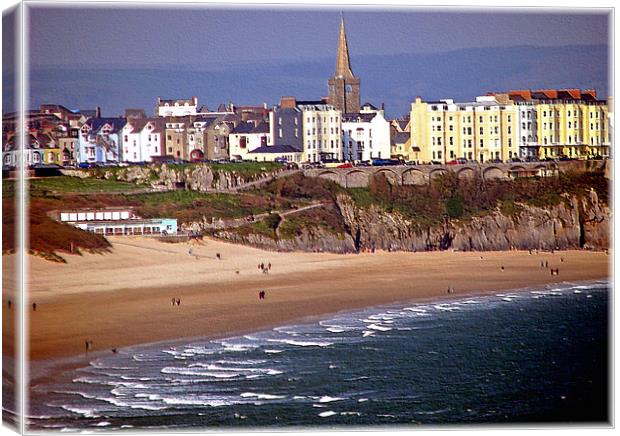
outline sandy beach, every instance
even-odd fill
[[[275,253],[209,239],[196,243],[169,244],[141,237],[109,238],[113,244],[112,252],[104,255],[66,256],[67,264],[60,264],[29,256],[29,354],[33,360],[84,355],[86,340],[92,340],[92,352],[111,352],[112,348],[187,337],[224,337],[294,322],[335,312],[400,301],[447,297],[537,286],[557,282],[609,278],[611,256],[601,252],[578,251],[534,252],[522,251],[500,252],[427,252],[423,253],[383,252],[342,255],[323,253]],[[10,335],[15,309],[9,310],[6,302],[9,289],[5,289],[3,300],[4,334],[4,352],[12,353]],[[15,256],[3,256],[3,273],[7,275],[15,261]],[[258,267],[260,263],[271,264],[271,270],[265,275]],[[559,276],[551,276],[549,268],[559,268]],[[266,298],[260,301],[257,293],[266,290]],[[171,304],[172,297],[182,301],[178,306]],[[31,302],[37,302],[36,311],[32,311]],[[449,286],[455,290],[453,294],[446,293]]]

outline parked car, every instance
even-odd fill
[[[537,162],[540,160],[535,156],[527,156],[525,159],[526,162]]]
[[[353,164],[348,162],[337,166],[336,168],[352,168],[353,166]]]
[[[517,157],[514,157],[508,160],[508,162],[512,163],[516,163],[523,162],[522,159],[521,159]]]
[[[445,164],[450,165],[456,165],[458,164],[457,160],[452,160],[450,161],[449,161]]]
[[[466,164],[469,162],[464,158],[457,158],[456,160],[457,164]]]
[[[371,163],[367,161],[359,161],[355,163],[355,166],[362,167],[367,167],[371,166]]]
[[[503,163],[504,162],[500,159],[493,159],[489,161],[490,163],[499,164]]]
[[[430,165],[441,165],[443,164],[439,161],[436,161],[434,160],[430,162]]]

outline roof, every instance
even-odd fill
[[[257,148],[249,152],[249,154],[264,153],[278,153],[276,154],[285,153],[300,153],[304,151],[290,145],[282,144],[280,145],[264,145]]]
[[[122,129],[126,123],[126,119],[118,117],[119,118],[89,118],[85,124],[91,126],[91,133],[95,133],[99,131],[105,124],[110,124],[112,127],[111,133],[117,132],[117,131]]]
[[[392,143],[398,144],[396,143],[404,143],[411,138],[409,132],[397,132],[391,137]]]
[[[269,124],[262,122],[255,126],[254,122],[245,122],[237,125],[237,127],[230,133],[239,134],[251,134],[270,133]]]
[[[348,113],[342,115],[342,122],[369,122],[373,120],[377,115],[376,113]]]
[[[167,103],[170,105],[175,105],[173,104],[178,103],[179,105],[183,105],[186,103],[189,105],[195,105],[195,100],[194,102],[195,97],[184,99],[162,99],[158,97],[158,104],[159,106],[163,106]]]
[[[365,103],[361,106],[363,108],[368,107],[373,110],[378,110],[378,108],[371,104],[372,103],[367,102]]]

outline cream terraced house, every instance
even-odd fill
[[[320,102],[297,102],[297,108],[302,111],[302,135],[304,160],[308,162],[319,162],[329,160],[342,160],[341,125],[341,112],[331,105]]]
[[[423,163],[435,162],[446,163],[460,158],[470,161],[486,162],[497,160],[505,161],[518,156],[517,127],[518,114],[515,105],[499,103],[494,96],[477,97],[476,102],[456,103],[451,99],[425,102],[418,96],[412,106],[410,116],[411,148],[420,148],[419,161]]]

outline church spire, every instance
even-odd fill
[[[339,38],[336,67],[335,76],[346,77],[350,78],[354,77],[351,68],[350,64],[348,48],[345,31],[344,19],[341,13],[341,18]]]

